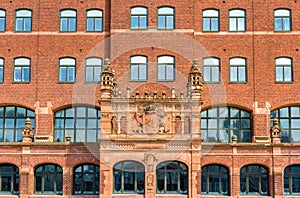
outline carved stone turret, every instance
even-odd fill
[[[112,96],[112,94],[115,89],[115,72],[110,66],[110,61],[107,57],[104,61],[104,66],[103,70],[101,74],[101,88],[102,94],[101,98],[111,98]]]
[[[201,99],[202,85],[202,81],[203,77],[199,67],[199,63],[198,59],[194,59],[193,62],[193,64],[191,68],[189,73],[188,86],[188,92],[191,92],[189,93],[188,93],[191,97],[197,99]]]
[[[32,125],[31,127],[31,122],[30,118],[27,118],[25,122],[25,126],[22,129],[22,142],[32,142],[33,135],[32,131],[33,133]]]
[[[273,125],[270,131],[271,133],[272,144],[273,143],[281,143],[281,129],[279,125],[279,122],[277,118],[274,118],[273,123]]]

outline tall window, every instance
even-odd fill
[[[76,59],[72,58],[60,58],[59,61],[59,82],[66,82],[71,83],[75,82],[76,63]]]
[[[17,10],[15,13],[15,31],[18,32],[30,32],[32,29],[32,12],[31,10],[27,10],[23,9],[21,10]]]
[[[86,61],[86,71],[85,69],[86,75],[86,82],[93,82],[98,83],[100,80],[100,76],[102,69],[102,60],[103,59],[94,57],[92,58],[87,58]]]
[[[130,61],[131,65],[130,66],[130,80],[133,81],[146,81],[148,76],[147,73],[147,57],[143,56],[133,56]]]
[[[74,10],[63,10],[61,11],[60,12],[60,31],[63,32],[74,32],[76,31],[77,21],[77,12]]]
[[[6,29],[6,11],[4,10],[0,10],[0,32],[4,32]]]
[[[247,80],[247,74],[246,59],[244,58],[231,58],[229,62],[230,62],[230,82],[246,82]]]
[[[133,161],[125,161],[118,163],[114,166],[113,170],[114,178],[114,193],[119,194],[131,193],[144,194],[145,190],[145,170],[144,166],[140,163]]]
[[[3,107],[4,106],[0,107],[0,142],[21,142],[22,140],[22,129],[25,125],[25,120],[26,118],[30,118],[32,127],[34,127],[34,111],[29,110],[22,107],[11,106],[7,106]]]
[[[147,29],[148,23],[148,13],[147,8],[143,7],[135,7],[131,8],[131,29]]]
[[[293,165],[286,167],[284,170],[284,194],[289,195],[298,195],[299,197],[300,191],[300,165]]]
[[[66,134],[70,134],[72,138],[71,141],[74,142],[96,142],[99,137],[100,133],[100,110],[94,108],[88,107],[74,107],[70,108],[64,109],[55,113],[54,117],[55,123],[54,129],[55,131],[55,135],[54,139],[58,142],[64,142]]]
[[[99,193],[99,166],[94,165],[90,164],[84,164],[86,165],[81,165],[75,168],[74,175],[73,173],[74,189],[74,194],[76,195],[81,194],[94,195],[98,195]]]
[[[294,106],[290,107],[285,107],[271,112],[271,119],[278,118],[280,126],[282,130],[282,134],[281,141],[284,142],[300,142],[300,107]]]
[[[203,10],[202,15],[202,28],[203,32],[218,32],[219,30],[219,11],[214,9],[209,9],[207,10]]]
[[[30,82],[30,59],[28,58],[15,58],[14,61],[14,82],[19,82],[26,83]]]
[[[2,58],[0,58],[0,83],[3,83],[4,79],[4,59]]]
[[[234,9],[229,11],[229,31],[234,32],[241,32],[246,31],[246,12],[244,10],[238,9]]]
[[[158,76],[157,80],[160,81],[174,81],[175,79],[175,58],[171,56],[160,56],[157,61],[158,63]]]
[[[250,195],[258,195],[256,194],[263,195],[268,195],[268,182],[268,171],[263,167],[259,165],[247,165],[242,168],[240,172],[240,194],[243,195],[245,194]]]
[[[204,82],[207,83],[216,83],[220,82],[220,60],[217,58],[210,57],[208,58],[204,58],[203,61],[203,70]]]
[[[174,8],[170,7],[162,7],[158,8],[158,29],[174,29]]]
[[[291,31],[291,11],[288,9],[276,9],[278,10],[274,10],[274,31]]]
[[[0,194],[19,194],[19,170],[17,166],[9,164],[3,164],[1,165],[0,166]]]
[[[42,165],[36,168],[34,172],[35,182],[35,194],[55,194],[60,195],[62,194],[63,174],[62,168],[60,166],[52,164],[45,164],[47,165]]]
[[[188,170],[187,166],[183,163],[176,161],[166,161],[157,165],[156,171],[157,187],[157,193],[160,194],[187,194],[188,192]]]
[[[238,138],[238,142],[251,142],[251,125],[250,127],[251,119],[251,114],[243,110],[231,107],[214,107],[209,109],[202,111],[201,116],[201,126],[202,136],[205,142],[231,142],[231,137],[235,134]]]
[[[93,9],[92,10],[88,10],[86,14],[86,31],[89,32],[102,32],[103,30],[103,12],[101,10]]]
[[[202,194],[208,194],[217,195],[215,194],[224,195],[229,195],[229,176],[228,171],[225,167],[218,165],[207,165],[202,168],[202,181],[201,179],[202,187]]]
[[[292,63],[292,59],[288,57],[280,57],[275,59],[275,73],[276,77],[275,77],[276,82],[292,82],[293,80]]]

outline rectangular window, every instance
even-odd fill
[[[135,8],[131,8],[131,29],[147,29],[148,24],[148,19],[147,8],[143,7],[133,7]]]
[[[205,58],[203,61],[203,70],[204,82],[207,83],[219,83],[220,79],[220,72],[219,59],[215,58]]]
[[[246,64],[246,59],[242,58],[231,58],[230,61],[230,82],[237,82],[235,83],[241,82],[245,82],[247,81]]]
[[[102,32],[103,30],[103,15],[101,10],[89,10],[88,12],[87,10],[86,27],[86,31],[89,32]]]
[[[229,31],[232,32],[241,32],[246,31],[246,14],[244,10],[236,9],[229,11]]]
[[[143,56],[134,56],[132,57],[131,57],[130,74],[130,80],[133,81],[146,81],[147,79],[147,58]]]
[[[6,12],[4,10],[0,10],[0,32],[4,32],[6,27]]]
[[[76,31],[77,21],[77,14],[75,10],[62,10],[60,13],[60,31],[63,32],[74,32]]]
[[[291,31],[291,15],[290,10],[286,9],[278,9],[274,11],[274,31],[279,31],[283,32],[287,31]]]
[[[15,16],[15,31],[18,32],[30,32],[32,27],[32,11],[28,10],[17,10]]]
[[[158,29],[174,29],[174,8],[168,7],[162,7],[158,8]]]
[[[203,32],[218,32],[219,30],[219,11],[217,10],[204,10],[202,16],[202,28]]]
[[[30,59],[24,58],[18,58],[14,60],[14,82],[22,82],[26,83],[30,82]]]
[[[275,61],[275,81],[278,82],[291,82],[293,81],[292,68],[292,60],[289,58],[276,58]]]
[[[86,82],[95,83],[101,82],[100,81],[100,76],[102,69],[102,59],[100,58],[90,58],[86,59]]]
[[[76,82],[75,81],[75,68],[76,66],[75,59],[71,58],[61,58],[59,62],[59,82],[72,83]]]

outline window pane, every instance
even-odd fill
[[[238,31],[245,31],[245,19],[243,18],[238,18]]]
[[[138,80],[138,65],[133,65],[132,63],[131,67],[131,71],[130,76],[131,74],[131,80]]]
[[[95,30],[94,23],[94,19],[92,18],[87,18],[87,31],[94,31]]]
[[[212,28],[211,26],[211,31],[219,31],[219,27],[218,18],[212,18],[211,21],[212,25],[211,23]]]
[[[291,67],[284,67],[284,81],[286,81],[291,82],[292,80],[292,78]]]
[[[5,31],[5,18],[0,18],[0,31]]]
[[[26,18],[24,19],[25,21],[24,27],[25,25],[24,30],[27,31],[31,31],[31,18]]]
[[[166,68],[167,72],[166,70],[167,76],[167,80],[174,80],[174,68],[173,70],[174,66],[172,65],[167,65]]]
[[[24,67],[23,70],[23,77],[22,81],[27,82],[31,81],[30,80],[30,68],[28,67]]]
[[[237,75],[237,67],[230,67],[230,81],[236,82],[237,80],[238,82]]]
[[[279,82],[283,81],[283,68],[281,67],[276,67],[276,81],[280,81]]]
[[[274,21],[275,19],[274,24],[275,28],[274,26],[275,31],[282,31],[282,23],[281,18],[275,18]]]
[[[69,31],[76,31],[76,18],[70,18],[69,21]]]
[[[145,16],[141,16],[140,19],[140,28],[144,29],[147,28],[147,17]]]
[[[166,26],[165,20],[165,16],[158,16],[158,28],[160,29],[164,29]]]
[[[146,80],[147,78],[147,72],[146,65],[140,65],[139,69],[140,67],[140,80]]]
[[[131,29],[138,29],[139,25],[138,24],[138,17],[136,16],[131,16]]]
[[[174,17],[172,16],[167,16],[167,26],[165,26],[169,29],[173,29],[174,27]]]
[[[283,31],[290,31],[291,30],[290,25],[290,18],[283,18]]]
[[[230,22],[229,27],[229,31],[237,31],[236,26],[237,28],[236,19],[237,18],[230,18],[229,21],[230,19],[229,24]]]
[[[210,18],[203,18],[203,31],[211,31],[210,24]]]
[[[61,18],[60,29],[60,31],[65,31],[69,30],[66,28],[68,27],[67,23],[68,25],[67,18]]]
[[[23,31],[23,18],[17,18],[16,21],[16,31]]]
[[[239,81],[242,82],[246,82],[246,68],[244,67],[239,67]]]

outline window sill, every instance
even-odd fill
[[[58,84],[75,84],[75,82],[58,82]]]
[[[12,84],[30,84],[30,82],[12,82]]]
[[[239,82],[229,82],[229,84],[247,84],[249,82],[245,81],[241,82],[243,81]]]
[[[279,81],[281,82],[277,81],[279,82],[275,81],[275,84],[293,84],[293,81],[289,81],[285,82],[286,81]]]

